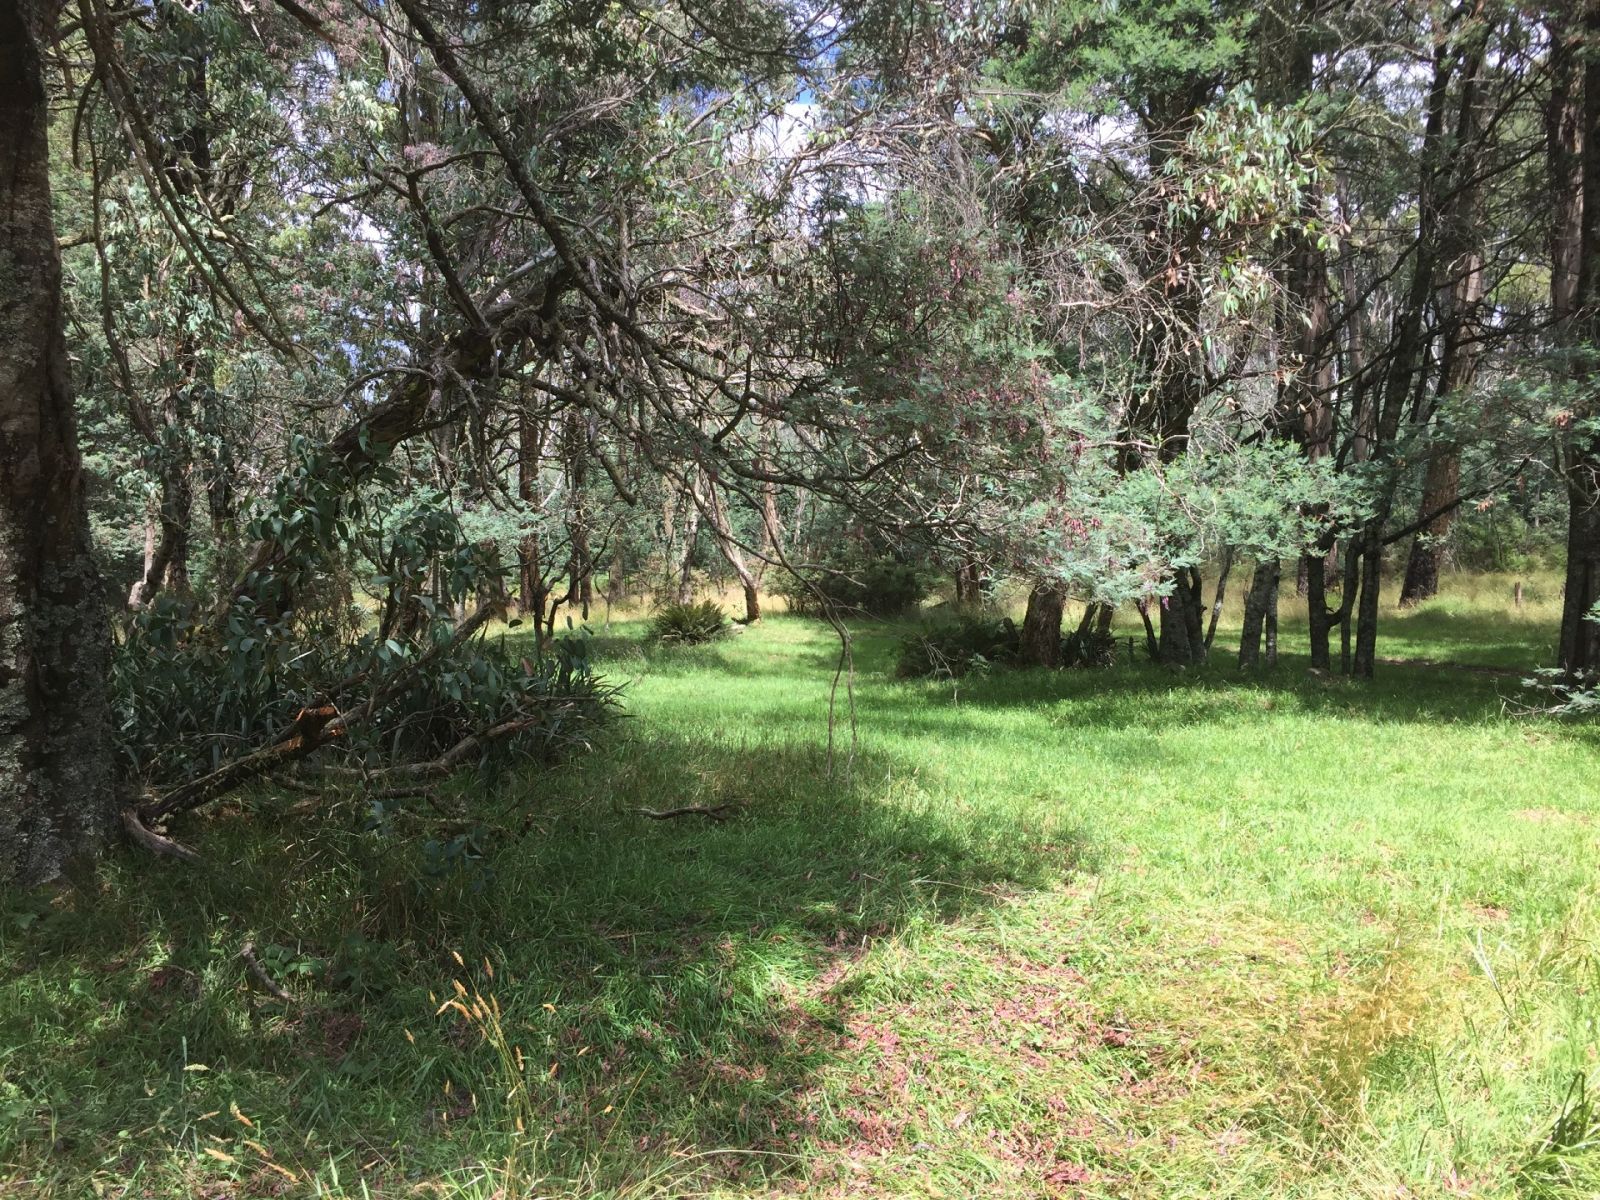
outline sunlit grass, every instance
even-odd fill
[[[892,679],[893,627],[863,626],[855,642],[856,743],[841,706],[831,776],[825,746],[836,645],[825,626],[779,617],[715,646],[662,651],[630,620],[595,635],[606,670],[631,680],[628,718],[611,744],[557,772],[485,781],[479,802],[529,833],[475,869],[439,883],[422,875],[416,842],[364,831],[361,801],[304,813],[305,796],[261,797],[188,831],[219,866],[200,872],[126,859],[88,891],[11,900],[0,914],[0,1195],[111,1195],[810,1195],[1202,1197],[1587,1196],[1600,1187],[1591,1111],[1600,1011],[1597,730],[1506,718],[1500,699],[1553,642],[1552,600],[1528,589],[1518,611],[1508,581],[1453,581],[1447,597],[1386,620],[1380,656],[1504,667],[1513,675],[1389,665],[1372,686],[1309,676],[1286,596],[1284,665],[1246,678],[1226,658],[1180,679],[1136,661],[1102,673],[996,673],[951,686]],[[237,951],[249,939],[297,1001],[288,1007],[252,990]],[[731,805],[728,819],[649,820],[636,810]]]

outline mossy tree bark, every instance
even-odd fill
[[[0,885],[29,885],[57,878],[72,860],[98,851],[116,825],[108,696],[109,630],[103,590],[92,558],[64,335],[61,268],[52,216],[48,171],[47,106],[41,51],[57,6],[42,0],[0,0],[0,343]]]

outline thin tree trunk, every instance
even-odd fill
[[[1281,574],[1281,563],[1274,559],[1272,570],[1272,577],[1267,597],[1266,621],[1266,665],[1270,670],[1278,665],[1279,599]]]
[[[699,507],[690,496],[684,521],[683,538],[677,570],[676,597],[678,603],[687,604],[693,602],[694,592],[693,565],[699,528]],[[692,492],[694,484],[692,479],[688,485]]]
[[[707,516],[711,523],[714,539],[722,556],[740,581],[745,605],[745,625],[754,624],[761,619],[759,585],[734,537],[725,502],[713,479],[708,475],[704,478],[703,493]]]
[[[1355,647],[1350,672],[1356,678],[1371,679],[1375,672],[1375,655],[1381,586],[1383,547],[1380,534],[1381,524],[1373,521],[1366,532],[1360,560],[1360,588],[1356,611]]]
[[[1253,577],[1250,591],[1247,597],[1239,651],[1239,666],[1244,669],[1252,669],[1261,664],[1263,631],[1268,630],[1267,665],[1276,665],[1276,627],[1277,603],[1281,567],[1278,559],[1258,561]]]
[[[1302,573],[1305,580],[1310,650],[1310,665],[1315,670],[1330,671],[1331,667],[1330,633],[1333,623],[1327,606],[1326,595],[1327,578],[1323,569],[1325,560],[1322,555],[1313,553],[1302,556]]]
[[[1140,616],[1145,633],[1147,656],[1153,661],[1159,661],[1160,654],[1158,637],[1149,612],[1149,602],[1144,599],[1135,600],[1136,608]]]
[[[36,884],[59,876],[73,859],[97,852],[116,826],[108,697],[109,631],[103,593],[91,549],[64,334],[60,263],[51,209],[47,135],[49,120],[41,51],[56,15],[54,4],[0,0],[0,276],[7,284],[0,310],[0,886]]]
[[[1360,585],[1360,571],[1363,555],[1352,539],[1345,548],[1341,601],[1341,606],[1335,616],[1340,628],[1341,648],[1341,673],[1349,676],[1352,672],[1352,615],[1355,608]]]
[[[1233,547],[1228,545],[1224,550],[1208,625],[1203,643],[1208,651],[1212,646],[1220,617],[1226,598],[1226,590],[1235,555]]]
[[[1480,310],[1484,294],[1481,204],[1482,184],[1468,167],[1458,169],[1468,177],[1454,188],[1441,217],[1445,282],[1437,289],[1438,322],[1442,329],[1441,361],[1434,410],[1438,411],[1473,387],[1482,355]],[[1400,598],[1401,606],[1410,606],[1437,595],[1442,561],[1456,516],[1460,490],[1460,448],[1448,438],[1435,448],[1429,460],[1420,503],[1419,519],[1438,513],[1412,541]],[[1475,160],[1481,141],[1480,85],[1481,53],[1467,56],[1455,145]]]

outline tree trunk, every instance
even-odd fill
[[[1584,346],[1586,351],[1574,366],[1580,397],[1574,401],[1563,449],[1569,518],[1565,592],[1557,663],[1571,675],[1582,677],[1600,671],[1600,626],[1590,618],[1600,600],[1600,436],[1585,427],[1586,423],[1600,417],[1600,407],[1593,390],[1596,365],[1593,348],[1600,330],[1600,205],[1600,0],[1589,0],[1584,9],[1583,115],[1581,138],[1582,204],[1577,300],[1579,307],[1573,322],[1583,325],[1574,341]]]
[[[1207,658],[1203,631],[1204,611],[1201,576],[1197,568],[1185,567],[1175,573],[1172,593],[1161,601],[1160,615],[1159,658],[1164,665],[1184,667],[1203,663]]]
[[[685,516],[683,538],[677,572],[676,595],[677,602],[681,604],[692,603],[694,596],[693,563],[699,527],[699,507],[690,497]],[[692,491],[693,483],[691,479],[689,486]]]
[[[1265,631],[1266,645],[1265,658],[1266,666],[1270,669],[1278,665],[1278,636],[1279,596],[1281,573],[1281,564],[1275,560],[1273,564],[1272,577],[1266,600]]]
[[[33,885],[59,876],[73,859],[96,852],[110,836],[116,817],[108,698],[109,632],[102,588],[91,551],[64,332],[61,272],[49,191],[48,112],[40,50],[55,14],[54,5],[0,0],[0,280],[5,280],[5,301],[0,306],[0,887]]]
[[[1569,524],[1564,600],[1558,664],[1573,676],[1588,676],[1600,672],[1600,624],[1591,618],[1600,602],[1600,443],[1591,446],[1586,462],[1568,464]]]
[[[1149,602],[1144,599],[1134,601],[1144,629],[1147,655],[1150,660],[1156,662],[1160,660],[1159,644],[1157,635],[1149,613]]]
[[[714,539],[722,556],[740,581],[745,604],[745,625],[754,624],[761,619],[759,585],[735,539],[724,500],[713,479],[706,475],[703,490],[707,516],[711,521]]]
[[[1401,607],[1409,607],[1437,595],[1445,542],[1454,523],[1460,483],[1460,456],[1456,446],[1440,447],[1429,462],[1420,503],[1419,518],[1435,512],[1442,513],[1416,535],[1411,546],[1400,597]]]
[[[1053,668],[1060,666],[1061,650],[1061,632],[1066,595],[1059,585],[1051,582],[1041,582],[1034,587],[1029,597],[1021,633],[1021,660],[1026,665]]]
[[[977,607],[983,603],[983,584],[980,565],[975,559],[964,558],[957,567],[955,575],[955,597],[957,605],[963,607]]]
[[[187,455],[164,462],[161,471],[161,488],[158,506],[150,518],[143,574],[130,591],[127,605],[135,609],[147,606],[165,586],[181,591],[188,585],[188,557],[192,488]],[[185,436],[181,431],[173,430],[177,437]]]
[[[1438,322],[1442,329],[1441,360],[1434,407],[1435,412],[1473,387],[1481,358],[1482,323],[1479,318],[1485,287],[1482,244],[1481,183],[1469,169],[1445,205],[1441,219],[1445,278],[1437,293]],[[1405,608],[1437,595],[1441,564],[1460,498],[1460,448],[1448,437],[1430,456],[1420,503],[1419,519],[1432,519],[1413,539],[1400,599]],[[1474,156],[1480,143],[1479,55],[1468,55],[1455,145]]]
[[[1235,555],[1233,546],[1226,546],[1224,552],[1204,640],[1207,651],[1211,648],[1226,598],[1226,591]]]
[[[1352,538],[1345,548],[1341,600],[1340,608],[1332,615],[1339,627],[1341,643],[1341,673],[1348,676],[1352,673],[1352,614],[1355,608],[1360,588],[1360,570],[1363,559],[1361,551]]]
[[[1276,665],[1276,629],[1277,603],[1281,567],[1278,559],[1258,561],[1247,598],[1239,651],[1239,664],[1242,669],[1252,669],[1261,664],[1263,631],[1267,631],[1267,666]],[[1327,634],[1324,628],[1324,648]]]
[[[1330,633],[1334,622],[1327,606],[1326,595],[1327,577],[1324,570],[1326,559],[1320,554],[1307,554],[1302,557],[1302,574],[1306,584],[1305,593],[1307,602],[1308,632],[1310,647],[1310,665],[1314,670],[1331,671]]]
[[[1367,530],[1361,555],[1360,588],[1356,611],[1355,647],[1350,672],[1356,678],[1370,679],[1374,677],[1383,552],[1380,523],[1374,522]]]

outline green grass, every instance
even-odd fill
[[[814,1195],[1174,1197],[1587,1196],[1600,1192],[1600,916],[1599,729],[1506,718],[1516,677],[1419,665],[1384,667],[1374,685],[1309,677],[1292,621],[1278,671],[1245,679],[1225,661],[1179,677],[1139,663],[1103,672],[993,674],[952,686],[893,680],[894,627],[863,626],[855,645],[857,743],[842,716],[830,775],[826,715],[837,646],[822,625],[778,617],[715,647],[651,649],[642,623],[613,626],[598,642],[609,671],[631,679],[628,720],[597,753],[552,772],[487,781],[480,803],[528,835],[444,882],[427,877],[417,839],[364,831],[359,797],[317,809],[299,795],[253,797],[183,831],[216,864],[200,871],[126,857],[80,888],[8,900],[0,911],[0,1196]],[[1513,610],[1508,582],[1455,581],[1448,598],[1386,620],[1380,655],[1522,670],[1544,660],[1554,637],[1548,596]],[[248,939],[295,1000],[286,1005],[253,989],[238,953]],[[634,810],[726,804],[731,819],[650,820]]]

